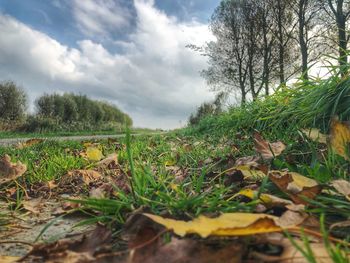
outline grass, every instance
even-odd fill
[[[22,132],[4,131],[0,131],[0,139],[21,138],[48,138],[64,136],[82,136],[103,135],[109,135],[124,134],[123,130],[118,131],[120,132],[114,131],[92,131],[66,132],[61,131],[59,132],[50,132],[34,133]],[[143,128],[133,128],[132,131],[133,134],[146,134],[150,133],[159,132],[158,130],[147,129]]]
[[[299,130],[303,127],[317,127],[326,132],[329,128],[329,123],[333,114],[338,114],[341,120],[349,120],[349,112],[350,80],[336,75],[327,80],[313,80],[309,82],[299,83],[294,89],[285,87],[270,97],[248,104],[241,108],[234,108],[218,116],[209,116],[200,121],[197,126],[166,134],[147,136],[131,136],[129,132],[125,138],[120,138],[116,141],[104,140],[98,142],[105,156],[116,151],[122,171],[130,175],[128,179],[131,187],[131,194],[115,187],[114,199],[96,199],[72,200],[81,204],[83,211],[90,214],[92,210],[94,217],[82,223],[92,223],[98,221],[106,222],[119,231],[130,213],[145,206],[151,212],[157,214],[167,214],[177,218],[190,219],[202,214],[214,215],[227,212],[254,212],[259,204],[259,194],[267,193],[286,198],[285,194],[274,186],[268,179],[254,183],[259,188],[257,196],[250,201],[232,197],[249,184],[232,180],[226,170],[232,167],[237,158],[256,154],[254,149],[253,132],[258,129],[270,141],[282,140],[287,146],[286,150],[269,165],[269,170],[279,170],[286,169],[314,179],[330,190],[329,182],[335,179],[349,179],[349,162],[329,151],[327,147],[308,140]],[[28,165],[28,171],[24,178],[18,179],[18,184],[22,185],[53,180],[60,180],[61,176],[73,169],[93,168],[95,164],[87,160],[80,155],[85,149],[82,142],[62,142],[46,141],[20,150],[13,147],[0,148],[0,155],[9,154],[15,162],[19,160]],[[327,227],[333,223],[347,220],[350,215],[350,202],[344,197],[322,192],[316,199],[310,200],[306,212],[321,219],[324,242],[334,262],[345,262],[344,249],[338,246],[331,246]],[[316,262],[307,236],[302,236],[303,247],[295,243],[298,250],[311,262]],[[331,232],[332,235],[348,238],[348,234]],[[276,212],[267,209],[266,213]]]

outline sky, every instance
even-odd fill
[[[171,129],[185,125],[189,116],[202,102],[211,100],[214,96],[206,85],[205,81],[200,75],[200,71],[207,67],[206,58],[185,46],[189,44],[202,45],[214,39],[208,28],[208,21],[215,8],[221,0],[0,0],[0,80],[13,80],[27,92],[31,105],[29,110],[34,112],[34,100],[44,93],[58,93],[73,92],[79,94],[85,94],[94,99],[103,100],[112,103],[131,116],[136,127]]]

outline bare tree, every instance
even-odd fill
[[[350,0],[319,0],[323,6],[324,10],[328,16],[328,17],[332,18],[335,23],[333,23],[329,26],[336,25],[337,37],[338,57],[339,65],[341,70],[341,74],[344,75],[346,74],[346,66],[348,61],[347,48],[347,43],[348,45],[350,35],[347,32],[347,25],[350,15]]]
[[[301,58],[301,64],[300,68],[302,73],[303,78],[307,80],[309,77],[308,70],[309,72],[309,63],[317,59],[319,54],[316,49],[320,42],[320,33],[321,29],[317,26],[319,22],[320,11],[322,10],[322,6],[319,4],[319,0],[295,0],[290,2],[290,7],[293,11],[296,19],[297,20],[296,35],[295,39],[299,45]],[[311,48],[313,51],[312,53]],[[311,53],[312,55],[310,58]]]

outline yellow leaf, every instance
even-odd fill
[[[314,180],[306,177],[294,172],[282,171],[270,171],[269,176],[270,180],[279,188],[290,196],[293,201],[297,204],[307,204],[305,198],[313,199],[322,191],[322,187]]]
[[[336,119],[335,118],[332,120],[331,129],[331,134],[330,136],[331,146],[334,152],[339,155],[343,157],[347,160],[350,160],[349,156],[347,155],[349,154],[348,149],[348,145],[350,142],[350,128],[348,124],[340,122]]]
[[[318,185],[317,181],[314,180],[310,178],[306,177],[294,172],[289,172],[290,176],[291,175],[293,182],[290,183],[288,187],[291,187],[291,184],[301,190],[298,191],[302,191],[305,187],[314,187]]]
[[[271,205],[289,205],[293,203],[289,200],[284,199],[268,194],[263,194],[265,193],[261,194],[259,198],[264,204]],[[253,199],[257,196],[258,192],[251,189],[243,189],[233,196],[234,197],[235,197],[239,195],[242,195],[251,199]]]
[[[237,213],[227,213],[215,218],[209,218],[204,216],[200,216],[192,221],[183,221],[171,219],[166,219],[157,215],[147,214],[143,214],[146,216],[170,230],[173,230],[175,234],[183,237],[187,234],[197,234],[204,238],[212,235],[217,236],[242,236],[260,233],[278,232],[288,227],[282,228],[278,224],[278,217],[265,214]],[[287,226],[290,228],[296,227],[294,226]]]
[[[11,263],[18,262],[18,260],[22,257],[10,256],[0,256],[0,262],[3,263]]]
[[[88,147],[86,151],[87,158],[92,161],[99,161],[103,158],[103,154],[102,154],[101,150],[97,149],[99,148],[92,147]]]
[[[321,133],[319,129],[313,128],[309,129],[303,129],[301,130],[307,137],[313,141],[325,144],[327,143],[327,135]]]
[[[173,166],[177,163],[176,162],[175,160],[169,160],[165,161],[164,165],[167,166]]]
[[[241,171],[245,179],[256,179],[254,180],[261,179],[262,179],[267,176],[266,175],[264,172],[259,169],[258,169],[255,167],[250,166],[246,165],[240,165],[235,167],[237,171],[238,170]]]

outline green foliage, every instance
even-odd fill
[[[67,123],[71,124],[76,123],[89,123],[93,125],[99,125],[102,123],[112,122],[122,124],[132,125],[132,121],[130,117],[117,108],[117,107],[106,102],[91,100],[84,95],[66,94],[62,95],[54,94],[51,95],[45,94],[36,101],[38,116],[43,119],[51,119],[56,120],[59,124],[63,123]]]
[[[223,134],[224,132],[237,131],[244,129],[255,129],[269,131],[277,128],[281,128],[295,131],[302,127],[314,127],[319,128],[324,131],[328,131],[329,126],[332,116],[338,115],[341,120],[350,120],[350,76],[342,78],[334,71],[335,74],[326,79],[317,79],[306,81],[301,80],[292,86],[282,86],[272,95],[246,104],[240,107],[233,107],[226,112],[214,117],[209,115],[203,118],[197,123],[188,129],[189,133],[212,133]]]
[[[222,113],[223,109],[223,102],[225,101],[226,97],[225,93],[222,92],[218,94],[213,102],[206,102],[201,104],[196,111],[196,113],[191,115],[189,118],[189,124],[191,125],[195,125],[199,123],[201,119],[202,119],[208,116],[214,116],[219,114]]]
[[[4,122],[9,121],[22,121],[25,117],[25,112],[27,105],[27,100],[26,95],[23,90],[11,81],[0,82],[0,110],[1,114],[0,117],[0,121]]]

